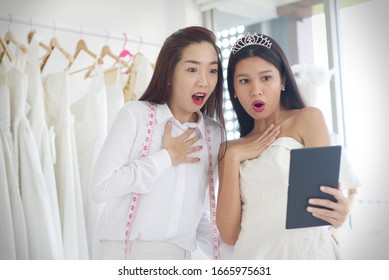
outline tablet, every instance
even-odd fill
[[[289,177],[286,220],[286,229],[310,227],[330,225],[325,221],[315,217],[310,213],[305,210],[309,206],[308,198],[321,198],[335,201],[334,197],[320,191],[320,185],[328,186],[338,188],[341,151],[341,146],[326,146],[321,147],[294,149],[291,150],[290,158]]]

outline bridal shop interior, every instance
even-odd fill
[[[389,98],[386,89],[389,41],[387,10],[389,6],[387,0],[266,0],[260,1],[238,0],[81,0],[0,0],[0,88],[10,88],[8,97],[0,91],[0,128],[2,133],[0,163],[0,202],[1,208],[0,259],[90,259],[96,244],[94,233],[101,208],[90,201],[87,188],[94,161],[118,110],[127,102],[139,99],[151,78],[158,53],[166,37],[180,28],[192,25],[201,25],[216,33],[221,50],[225,77],[230,49],[241,34],[265,33],[278,41],[287,54],[301,92],[308,105],[317,107],[323,112],[334,144],[342,145],[347,164],[341,185],[358,187],[358,194],[343,232],[344,259],[389,259],[389,193],[388,188],[389,144],[389,127],[386,123]],[[237,121],[228,95],[226,81],[224,100],[227,139],[238,139]],[[10,79],[6,74],[15,67],[24,74]],[[104,93],[105,109],[97,113],[93,106],[99,106]],[[15,121],[30,133],[15,133]],[[202,252],[196,252],[193,258],[204,259]],[[65,70],[67,75],[48,78]],[[90,126],[89,117],[94,119],[94,125]]]

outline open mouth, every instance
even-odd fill
[[[252,105],[253,110],[257,112],[262,112],[265,108],[265,102],[264,102],[260,100],[257,100],[253,102]]]
[[[192,101],[197,105],[201,105],[205,102],[204,101],[206,94],[204,93],[196,93],[192,95]]]

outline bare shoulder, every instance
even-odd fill
[[[302,120],[310,120],[320,118],[320,119],[324,118],[323,114],[321,110],[315,107],[313,107],[307,106],[300,110],[296,110],[297,112],[297,117]]]
[[[315,107],[306,107],[297,110],[293,110],[293,114],[292,116],[295,129],[296,128],[302,128],[302,129],[311,127],[312,126],[318,125],[322,126],[325,122],[324,116],[321,110]]]
[[[296,118],[296,127],[299,134],[302,139],[305,146],[316,146],[327,145],[330,143],[329,138],[329,134],[326,122],[323,114],[319,108],[313,107],[306,107],[298,111]]]

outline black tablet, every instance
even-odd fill
[[[326,146],[324,147],[304,148],[291,150],[290,160],[289,179],[286,220],[286,229],[310,227],[330,225],[325,221],[315,217],[310,213],[306,211],[309,198],[321,198],[328,199],[335,201],[334,197],[320,191],[320,185],[328,186],[338,188],[341,151],[341,146]]]

